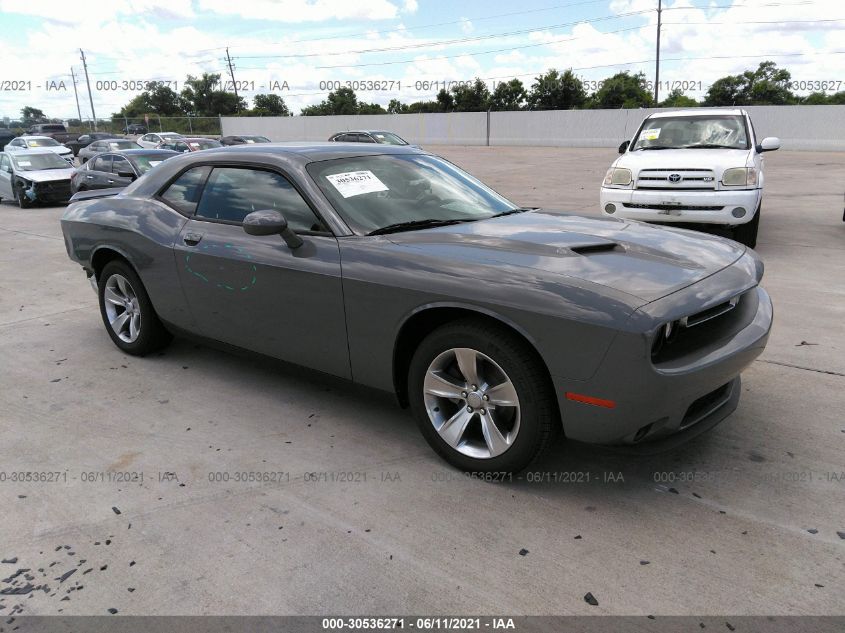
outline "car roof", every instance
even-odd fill
[[[217,139],[204,137],[184,137],[180,140],[189,141],[217,141]]]
[[[21,156],[36,155],[58,155],[54,151],[37,148],[35,149],[29,149],[21,150],[13,152],[3,152],[7,154],[7,155],[17,157]]]
[[[203,154],[208,155],[224,152],[243,154],[247,153],[284,155],[290,158],[294,157],[303,163],[370,155],[389,155],[423,154],[427,153],[410,146],[352,143],[324,142],[276,142],[274,143],[248,144],[203,150]]]
[[[25,140],[36,139],[41,139],[41,140],[45,139],[56,140],[52,138],[52,137],[40,135],[25,135],[23,136],[17,137]]]
[[[131,148],[131,149],[102,152],[105,154],[118,154],[130,157],[141,155],[179,155],[179,153],[172,150],[162,149]]]
[[[698,108],[698,109],[679,110],[673,111],[654,113],[647,118],[683,117],[710,116],[731,116],[744,115],[745,111],[741,109]]]

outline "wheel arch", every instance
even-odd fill
[[[470,306],[454,303],[438,303],[419,307],[408,315],[402,323],[395,338],[393,357],[393,380],[395,393],[400,404],[403,408],[408,406],[407,378],[411,360],[420,341],[437,328],[455,321],[470,318],[496,325],[505,329],[521,340],[540,364],[548,381],[549,386],[553,388],[551,374],[548,366],[533,338],[520,326],[492,311],[476,306]],[[557,399],[553,398],[554,405],[557,410]]]
[[[116,259],[124,261],[129,266],[138,274],[137,269],[124,251],[118,247],[111,245],[99,245],[93,250],[89,259],[90,263],[89,269],[98,281],[100,273],[107,264]]]

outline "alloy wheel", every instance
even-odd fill
[[[453,348],[440,353],[430,364],[426,372],[423,387],[424,404],[430,421],[441,438],[453,449],[466,456],[478,459],[489,459],[501,455],[511,447],[519,432],[520,420],[520,405],[516,387],[501,367],[487,355],[471,348]]]
[[[141,329],[141,310],[138,298],[129,281],[121,275],[113,274],[107,280],[104,287],[103,296],[106,314],[110,326],[116,335],[123,341],[127,343],[134,343],[140,334]]]

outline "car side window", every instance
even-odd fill
[[[99,141],[96,141],[89,146],[92,151],[100,151],[104,150],[103,143]]]
[[[111,166],[112,156],[107,154],[105,155],[100,155],[96,157],[92,160],[93,166],[90,168],[94,171],[105,172],[111,172]]]
[[[299,193],[285,177],[275,172],[246,168],[220,167],[214,169],[203,192],[202,197],[196,211],[196,218],[237,223],[241,223],[246,215],[257,210],[275,209],[281,212],[286,219],[290,228],[295,231],[327,231]]]
[[[196,209],[200,194],[212,167],[206,166],[200,166],[188,170],[182,174],[168,186],[166,190],[161,193],[160,197],[179,212],[185,215],[192,215]]]
[[[11,162],[7,155],[3,154],[5,155],[0,156],[0,170],[4,171],[4,172],[8,171],[11,166]]]
[[[130,162],[123,156],[114,155],[111,170],[112,173],[116,175],[120,174],[122,172],[133,172]]]
[[[358,137],[358,141],[361,142],[370,143],[374,143],[376,142],[370,135],[366,134],[359,134]]]

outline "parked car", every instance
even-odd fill
[[[22,136],[14,139],[5,146],[5,151],[10,153],[35,149],[41,149],[53,152],[70,162],[73,162],[73,153],[71,149],[61,144],[51,137],[39,136]]]
[[[73,202],[60,221],[67,250],[96,286],[104,328],[119,350],[144,356],[166,344],[174,331],[182,331],[390,391],[411,408],[425,438],[448,462],[468,471],[512,471],[526,467],[562,428],[567,438],[597,443],[679,442],[713,427],[735,409],[741,392],[739,373],[765,349],[772,321],[772,303],[760,284],[764,266],[753,251],[729,239],[644,224],[518,207],[448,161],[409,147],[369,144],[351,148],[325,143],[238,147],[187,154],[166,161],[116,195]]]
[[[157,147],[160,149],[167,149],[181,153],[199,151],[208,149],[219,148],[223,146],[219,141],[212,139],[200,137],[188,137],[180,139],[172,139],[162,143]]]
[[[111,151],[119,151],[135,149],[143,149],[140,145],[134,141],[118,138],[111,138],[94,141],[79,151],[79,157],[82,164],[84,164],[94,156],[102,152]]]
[[[178,155],[177,152],[167,150],[138,148],[121,151],[111,151],[98,154],[75,170],[71,177],[71,189],[74,194],[80,191],[96,189],[125,187],[142,175],[163,161]]]
[[[14,139],[20,136],[16,133],[7,129],[0,129],[0,148],[4,148],[8,144]]]
[[[49,137],[55,139],[58,143],[63,144],[66,142],[75,140],[77,135],[69,132],[63,124],[49,123],[37,124],[30,126],[24,135],[29,136]]]
[[[232,136],[225,136],[220,139],[220,143],[225,146],[260,143],[270,143],[271,141],[267,137],[255,135],[236,135]]]
[[[170,132],[163,132],[161,133],[148,133],[137,140],[138,144],[143,147],[150,148],[155,148],[164,143],[174,139],[182,139],[185,137],[181,134]]]
[[[393,145],[411,145],[394,133],[383,131],[359,130],[355,131],[340,132],[333,135],[328,140],[332,142],[356,142],[375,143]]]
[[[80,149],[86,147],[95,141],[103,139],[110,139],[121,138],[111,133],[99,132],[92,132],[80,136],[75,140],[65,143],[66,146],[70,148],[75,156],[78,155]]]
[[[123,130],[123,134],[136,135],[142,135],[147,133],[148,129],[144,124],[137,123],[133,123],[127,125]]]
[[[0,153],[0,199],[12,199],[22,208],[28,208],[37,203],[64,203],[71,197],[70,178],[73,168],[68,165],[67,161],[51,151],[43,149],[27,149],[10,153],[6,152]]]
[[[770,136],[759,141],[749,114],[741,109],[676,111],[656,113],[646,118],[630,141],[623,142],[619,149],[620,155],[608,170],[600,191],[601,210],[606,215],[657,222],[718,224],[732,228],[734,239],[751,247],[756,246],[764,182],[762,153],[780,148],[780,140]]]

